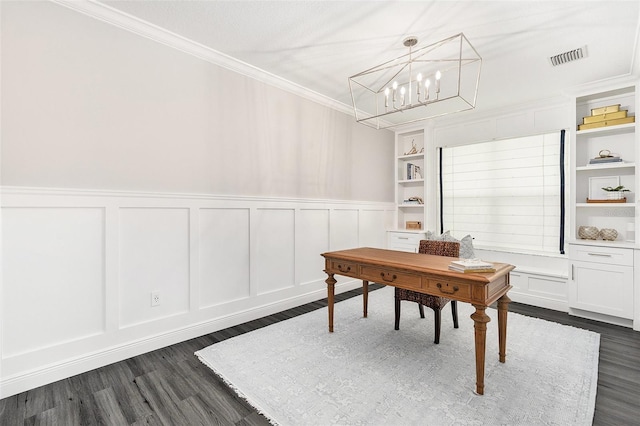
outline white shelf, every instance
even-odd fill
[[[635,131],[635,123],[630,123],[613,126],[608,126],[578,131],[576,133],[577,136],[586,135],[606,135],[617,134]]]
[[[576,171],[592,171],[608,169],[634,168],[636,167],[636,163],[632,162],[621,162],[617,163],[609,163],[594,165],[582,166],[576,167]]]
[[[629,248],[634,249],[639,248],[635,241],[621,240],[607,241],[599,239],[598,240],[574,239],[569,241],[568,240],[568,244],[577,244],[590,246],[601,247],[610,247]]]
[[[419,153],[415,154],[403,155],[397,157],[398,160],[405,160],[420,159],[424,158],[424,153]]]
[[[398,207],[401,208],[423,208],[424,206],[424,204],[398,204]]]
[[[417,185],[418,184],[422,185],[424,183],[424,179],[413,179],[409,180],[400,180],[399,179],[398,184],[405,185],[409,185],[413,184]]]
[[[577,203],[574,205],[578,208],[634,208],[636,203]]]

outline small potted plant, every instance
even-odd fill
[[[630,190],[625,188],[621,185],[620,185],[616,187],[603,187],[602,189],[607,192],[607,198],[610,200],[622,200],[624,197],[624,192],[629,192]]]

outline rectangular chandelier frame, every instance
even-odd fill
[[[481,69],[482,59],[463,33],[450,37],[416,50],[411,50],[418,40],[414,38],[407,38],[403,44],[409,48],[409,52],[398,57],[349,77],[349,85],[356,121],[378,129],[390,128],[452,113],[459,112],[475,108]]]

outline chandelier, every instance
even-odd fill
[[[349,77],[349,84],[356,121],[378,129],[394,127],[452,113],[475,108],[482,59],[464,35],[461,33],[413,51],[418,41],[416,37],[408,37],[402,42],[410,51],[399,57]]]

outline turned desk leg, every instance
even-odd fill
[[[328,314],[329,328],[329,332],[333,332],[334,303],[335,287],[336,281],[333,274],[328,273],[328,277],[325,281],[327,284]]]
[[[506,360],[506,346],[507,324],[508,304],[512,301],[505,293],[498,301],[498,319],[499,341],[499,361],[504,364]]]
[[[363,280],[363,317],[365,318],[367,317],[368,309],[368,292],[369,282],[365,280]]]
[[[490,318],[485,311],[487,306],[477,305],[473,305],[476,309],[475,313],[470,316],[474,320],[475,338],[476,372],[476,393],[483,396],[484,390],[484,376],[485,362],[486,340],[486,335],[487,323],[490,322]]]

